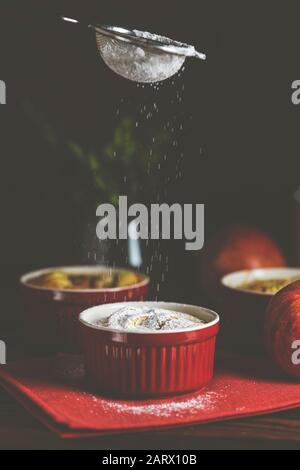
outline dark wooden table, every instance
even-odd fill
[[[29,414],[3,390],[0,388],[0,449],[7,449],[141,449],[145,450],[156,449],[269,449],[300,449],[300,409],[252,418],[233,420],[224,422],[193,426],[176,429],[143,433],[131,433],[91,439],[69,440],[62,440],[48,430]]]

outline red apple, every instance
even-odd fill
[[[282,267],[287,265],[286,261],[281,251],[275,242],[265,233],[253,227],[241,225],[232,225],[226,227],[219,231],[217,235],[212,238],[203,249],[202,257],[200,278],[202,287],[210,299],[215,299],[219,296],[220,284],[221,278],[228,273],[240,270],[264,267]]]
[[[292,376],[300,378],[300,281],[296,281],[275,294],[268,306],[265,317],[264,328],[264,334],[266,347],[275,364],[284,372]]]

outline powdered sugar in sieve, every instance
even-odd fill
[[[122,27],[89,24],[88,27],[92,28],[96,34],[96,42],[98,50],[105,63],[115,72],[120,75],[135,82],[148,83],[158,82],[166,79],[172,76],[179,71],[187,57],[193,57],[204,60],[206,58],[205,54],[197,52],[193,46],[173,40],[164,36],[134,29],[130,30]],[[65,21],[79,24],[78,20],[67,17],[60,17]]]
[[[101,27],[102,31],[95,27],[96,41],[99,52],[104,61],[113,71],[122,76],[135,82],[150,83],[161,81],[171,77],[179,71],[185,61],[186,57],[193,57],[205,59],[205,55],[197,52],[194,47],[159,35],[141,31],[135,29],[130,31],[122,28],[110,27]],[[116,34],[116,36],[107,35],[107,32]]]

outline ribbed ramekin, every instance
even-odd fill
[[[130,300],[144,300],[147,296],[149,285],[149,278],[137,272],[138,280],[135,284],[122,287],[94,289],[54,289],[37,286],[30,284],[31,280],[43,274],[53,271],[61,271],[76,274],[99,274],[109,270],[123,271],[118,268],[108,268],[101,266],[70,266],[50,268],[28,273],[22,276],[20,280],[23,293],[24,309],[23,335],[26,342],[35,352],[47,353],[64,352],[81,352],[81,342],[78,318],[80,313],[84,310],[95,305]]]
[[[95,325],[95,321],[105,317],[125,305],[125,303],[109,304],[93,307],[82,312],[79,318],[87,378],[92,388],[104,393],[129,397],[153,397],[173,394],[186,393],[200,388],[211,380],[213,375],[215,344],[215,340],[219,327],[219,316],[214,312],[205,308],[183,304],[160,302],[126,302],[126,305],[152,307],[173,310],[193,315],[208,322],[193,329],[175,330],[170,332],[156,331],[147,333],[119,331]]]

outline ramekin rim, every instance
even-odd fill
[[[135,289],[143,287],[150,283],[150,277],[143,273],[140,273],[131,269],[118,267],[114,267],[112,268],[104,266],[98,265],[68,265],[64,266],[56,266],[44,268],[32,271],[25,273],[20,277],[19,281],[21,285],[27,288],[34,289],[39,291],[50,292],[59,292],[71,294],[84,293],[114,293],[126,291],[129,289]],[[46,273],[52,271],[59,270],[74,269],[82,269],[96,268],[95,269],[99,268],[116,271],[131,272],[136,274],[142,277],[142,280],[136,283],[127,286],[107,288],[81,289],[73,289],[51,288],[29,284],[27,278],[38,276],[40,274]]]
[[[80,323],[86,326],[95,330],[111,333],[121,334],[140,335],[156,335],[186,333],[207,329],[211,327],[220,323],[220,317],[218,313],[206,307],[190,304],[167,301],[132,301],[127,302],[126,301],[122,302],[118,302],[116,303],[112,302],[105,304],[97,305],[86,309],[82,311],[79,315],[78,319]],[[198,308],[212,314],[215,318],[211,321],[207,323],[203,324],[196,327],[180,329],[168,330],[159,330],[139,331],[127,329],[125,330],[109,328],[110,327],[101,327],[82,319],[82,315],[83,315],[88,311],[95,310],[99,308],[105,308],[109,306],[113,306],[124,305],[125,303],[132,304],[167,304],[179,305],[183,307],[189,307]]]
[[[220,283],[221,281],[222,286],[232,291],[241,292],[245,294],[253,295],[254,296],[258,295],[259,296],[271,298],[274,294],[275,293],[271,293],[255,291],[232,286],[229,285],[224,282],[226,279],[234,275],[239,274],[244,274],[253,272],[258,271],[265,271],[265,272],[277,270],[285,270],[294,272],[296,271],[300,274],[300,268],[298,267],[270,267],[262,268],[264,267],[258,268],[260,267],[256,268],[241,270],[233,271],[227,274],[222,277]]]

